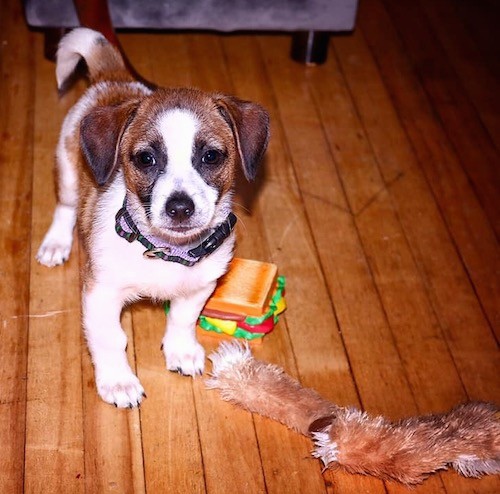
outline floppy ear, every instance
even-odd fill
[[[122,136],[132,119],[138,106],[138,102],[128,102],[124,104],[112,106],[97,107],[90,111],[82,120],[80,128],[80,144],[88,165],[94,176],[99,186],[105,185],[112,175],[118,164],[118,154],[120,141]]]
[[[241,100],[235,97],[225,96],[219,96],[216,102],[222,115],[231,127],[235,140],[245,176],[250,181],[255,179],[258,165],[263,156],[267,146],[270,134],[269,125],[269,116],[266,110],[258,104],[252,102]]]

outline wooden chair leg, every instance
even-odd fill
[[[329,38],[329,33],[321,31],[305,31],[295,33],[292,38],[291,57],[295,61],[309,65],[316,65],[324,63],[327,58]]]

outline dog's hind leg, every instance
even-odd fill
[[[42,264],[51,267],[64,263],[68,258],[71,250],[73,239],[73,232],[76,221],[76,212],[78,200],[78,175],[76,166],[79,150],[68,149],[68,144],[69,127],[72,127],[73,115],[71,111],[64,122],[56,153],[56,165],[58,193],[58,200],[51,225],[45,236],[36,256],[37,260]]]

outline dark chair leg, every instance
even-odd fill
[[[44,36],[44,54],[45,58],[51,61],[55,61],[58,45],[60,40],[68,30],[64,28],[47,28],[43,30]]]
[[[295,33],[292,38],[291,57],[295,61],[309,65],[323,64],[327,58],[329,38],[329,33],[322,31],[306,31]]]

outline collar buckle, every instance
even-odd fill
[[[166,255],[172,251],[169,247],[155,247],[157,248],[148,249],[144,251],[143,255],[145,258],[152,259],[159,259],[161,255]]]

